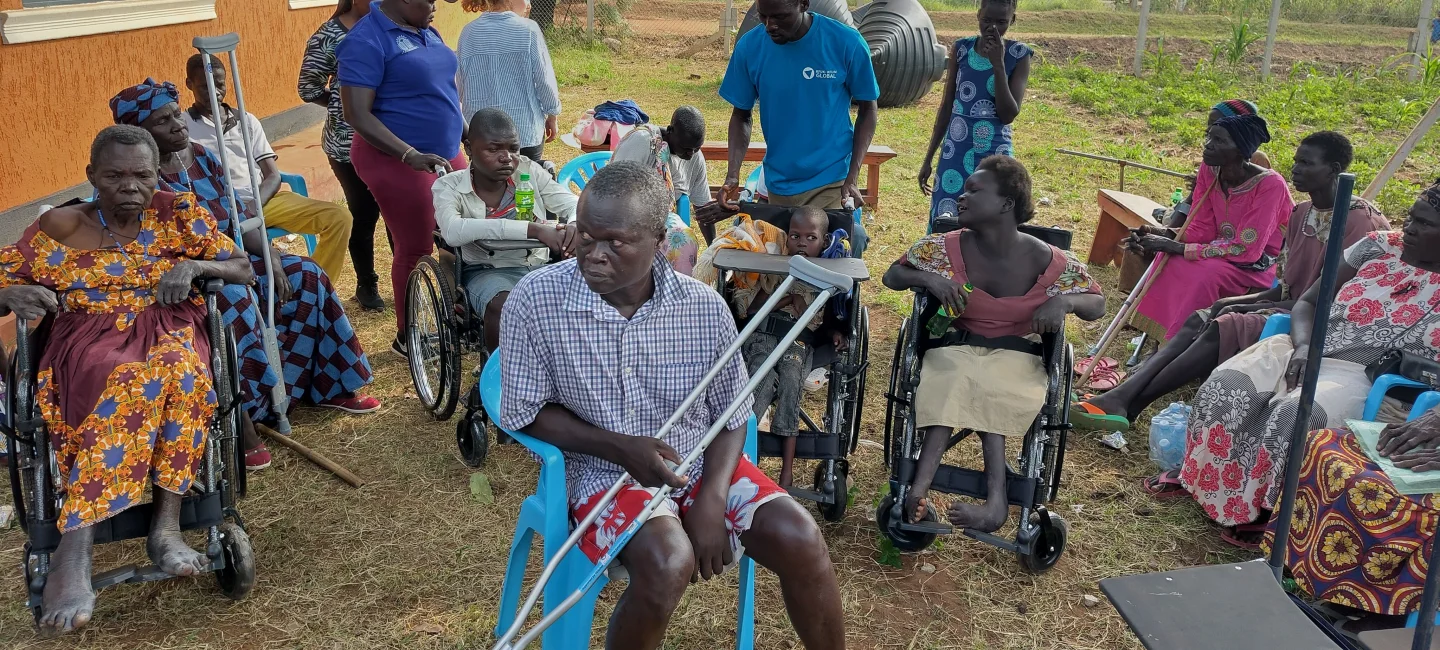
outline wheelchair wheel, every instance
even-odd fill
[[[239,526],[229,521],[219,525],[221,552],[226,565],[215,573],[216,579],[222,593],[232,600],[243,600],[255,586],[255,560],[250,540],[247,533]]]
[[[822,516],[828,522],[839,522],[844,519],[848,506],[849,487],[848,464],[845,460],[836,460],[835,465],[835,479],[834,486],[836,502],[832,504],[820,504],[819,509]],[[814,478],[815,490],[824,494],[825,470],[825,462],[823,461],[817,464]]]
[[[868,374],[869,340],[869,329],[868,308],[862,306],[859,313],[858,326],[858,340],[854,342],[853,347],[855,366],[860,369],[854,380],[854,399],[851,405],[851,415],[848,421],[850,428],[849,433],[850,437],[847,455],[855,453],[862,430],[862,422],[864,411],[864,404],[866,397],[866,378]]]
[[[892,518],[892,509],[895,504],[894,495],[887,495],[881,500],[876,512],[876,522],[881,533],[888,537],[898,551],[910,553],[918,552],[930,546],[935,540],[937,536],[932,533],[918,533],[901,530],[898,526],[899,520]],[[924,521],[938,521],[938,516],[933,508],[928,506]]]
[[[244,461],[244,447],[242,439],[241,404],[238,371],[239,367],[237,347],[232,331],[227,326],[224,330],[223,341],[226,366],[222,370],[224,377],[216,377],[215,387],[218,394],[222,392],[226,395],[220,398],[218,413],[228,408],[230,413],[219,417],[216,429],[220,443],[220,479],[225,491],[221,503],[226,507],[234,507],[239,498],[244,498],[248,491],[248,479]]]
[[[438,419],[445,420],[453,414],[459,399],[461,354],[459,336],[454,324],[455,309],[453,284],[436,259],[426,255],[410,275],[407,299],[407,342],[412,380],[423,406]]]
[[[1068,538],[1068,525],[1058,514],[1048,513],[1048,521],[1039,513],[1032,513],[1030,521],[1040,527],[1037,534],[1026,546],[1025,552],[1017,553],[1019,562],[1023,570],[1032,574],[1044,573],[1054,567],[1065,550]]]
[[[465,416],[457,422],[456,438],[463,462],[467,467],[478,468],[483,464],[488,454],[489,445],[488,432],[488,418],[483,410],[467,410]]]

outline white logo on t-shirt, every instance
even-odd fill
[[[807,80],[812,80],[817,78],[822,79],[834,79],[838,77],[838,71],[834,70],[818,70],[812,67],[807,66],[802,71],[802,77]]]
[[[417,49],[417,45],[404,35],[397,35],[396,40],[397,47],[404,53],[407,53]]]

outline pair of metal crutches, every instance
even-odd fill
[[[804,329],[834,295],[848,295],[854,282],[848,275],[824,269],[805,257],[795,256],[790,259],[788,275],[676,410],[653,436],[663,440],[673,427],[704,393],[794,284],[798,280],[820,291],[818,295],[751,377],[741,392],[712,425],[701,441],[672,471],[679,476],[686,474],[741,407]],[[626,472],[618,478],[571,533],[549,562],[532,588],[512,625],[494,646],[494,650],[521,650],[557,621],[587,593],[605,573],[612,562],[658,506],[671,494],[674,488],[663,485],[609,547],[577,590],[542,618],[532,630],[515,640],[530,613],[559,565],[630,479]]]
[[[240,41],[239,34],[234,32],[219,36],[193,38],[192,44],[202,55],[206,83],[219,151],[214,153],[219,156],[229,190],[226,197],[231,216],[232,235],[238,248],[244,250],[243,234],[257,230],[267,237],[263,206],[259,200],[259,173],[251,147],[251,137],[236,50]],[[251,195],[256,198],[254,215],[242,222],[236,199],[234,182],[225,142],[224,116],[214,82],[212,56],[226,53],[236,101],[244,155],[244,164],[248,166]],[[292,432],[288,417],[289,395],[279,348],[276,321],[275,273],[284,273],[284,269],[273,267],[271,255],[262,255],[266,278],[266,316],[262,336],[267,360],[278,381],[271,391],[272,410],[276,418],[275,431],[284,434]],[[255,290],[247,288],[253,299]]]

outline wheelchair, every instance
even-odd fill
[[[460,281],[463,277],[463,261],[457,247],[450,246],[437,230],[434,234],[436,255],[422,257],[408,279],[406,344],[409,351],[409,367],[416,392],[424,408],[440,421],[448,420],[456,411],[463,388],[463,359],[466,352],[478,354],[480,359],[471,374],[476,379],[489,356],[484,345],[483,305],[477,309],[468,304],[466,291]],[[489,449],[489,420],[481,403],[477,384],[465,396],[465,413],[456,426],[456,440],[464,465],[474,468],[483,465]],[[535,240],[483,240],[474,242],[488,252],[543,248],[544,244]]]
[[[821,267],[848,274],[858,285],[842,303],[848,317],[842,320],[849,345],[845,351],[837,351],[829,341],[818,341],[814,344],[810,370],[828,366],[830,375],[823,416],[819,425],[801,404],[801,428],[796,444],[795,460],[816,460],[813,489],[793,487],[787,489],[792,496],[817,503],[822,518],[831,522],[843,521],[848,506],[850,465],[849,458],[859,443],[869,362],[869,335],[868,309],[862,302],[858,284],[869,279],[868,269],[859,258],[814,259]],[[789,272],[787,257],[730,250],[718,252],[714,262],[717,269],[716,289],[730,306],[734,287],[726,280],[726,271],[782,275]],[[741,212],[786,230],[794,208],[762,204],[742,203]],[[767,431],[758,433],[758,457],[781,457],[784,438]],[[849,231],[854,218],[851,211],[829,210],[829,231],[843,228]]]
[[[243,520],[235,506],[245,491],[244,452],[239,440],[241,391],[236,377],[239,367],[234,337],[224,323],[215,299],[225,283],[214,279],[205,281],[204,292],[211,349],[210,364],[219,405],[210,424],[203,459],[191,491],[184,496],[181,511],[181,530],[206,530],[205,553],[222,594],[236,601],[245,598],[255,585],[255,557]],[[43,353],[53,317],[47,317],[32,331],[24,320],[16,319],[15,353],[8,360],[0,353],[5,383],[4,408],[8,417],[0,422],[10,460],[7,469],[17,517],[26,535],[23,569],[27,587],[28,605],[38,623],[51,556],[62,539],[57,524],[63,489],[47,428],[36,403],[36,366]],[[151,505],[143,502],[95,524],[95,545],[145,537],[150,533]],[[156,567],[129,565],[94,574],[91,586],[97,591],[116,584],[160,581],[174,577]]]
[[[1072,388],[1073,347],[1062,334],[1043,335],[1040,347],[1048,379],[1046,402],[1024,438],[1017,471],[1006,465],[1008,502],[1021,510],[1014,542],[990,533],[965,530],[966,536],[1015,553],[1024,571],[1037,574],[1052,569],[1065,549],[1068,533],[1066,521],[1046,508],[1060,489]],[[922,440],[915,427],[915,398],[925,349],[932,343],[923,325],[941,308],[938,302],[917,291],[910,317],[904,320],[896,344],[887,399],[884,440],[889,477],[889,492],[879,502],[876,512],[877,527],[901,552],[917,552],[930,546],[939,535],[953,532],[951,525],[942,522],[932,508],[920,522],[908,523],[902,511],[917,469]],[[982,499],[988,495],[984,472],[941,463],[930,490]],[[1064,250],[1070,249],[1072,234],[1062,229],[1023,225],[1020,230]],[[969,429],[953,433],[945,449],[949,450],[970,434]],[[937,221],[933,232],[952,230],[957,226]]]

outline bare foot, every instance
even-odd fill
[[[85,626],[91,619],[96,598],[91,586],[91,555],[93,531],[86,528],[63,534],[60,544],[52,558],[52,566],[47,578],[42,597],[42,613],[39,623],[40,632],[49,636],[71,632]]]
[[[788,469],[782,469],[777,481],[780,488],[788,488],[792,486],[793,482],[793,473]]]
[[[1008,504],[1004,501],[996,501],[994,505],[989,501],[982,505],[972,504],[958,501],[951,505],[947,513],[950,523],[957,528],[989,533],[999,529],[1007,521],[1009,513]]]
[[[157,528],[153,530],[147,539],[147,553],[152,562],[164,572],[177,576],[191,576],[207,571],[210,563],[207,557],[188,546],[184,541],[178,529]]]
[[[908,523],[916,523],[924,520],[931,505],[929,497],[919,496],[925,493],[912,488],[906,500],[904,511],[906,515]]]

